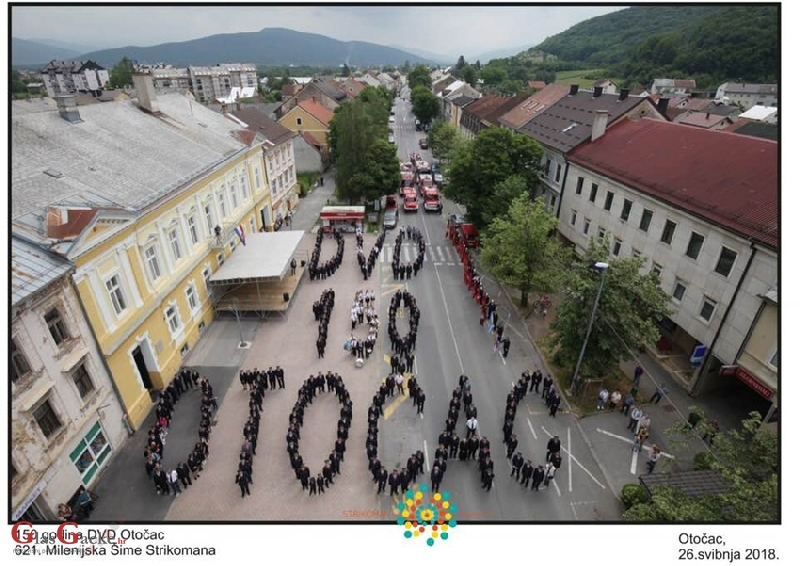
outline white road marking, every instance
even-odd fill
[[[572,458],[568,458],[568,488],[569,492],[572,492]],[[571,430],[568,426],[567,435],[568,453],[572,452],[571,451]]]
[[[551,481],[555,488],[559,497],[561,497],[562,496],[561,491],[555,479],[551,480]]]
[[[631,474],[635,475],[636,473],[638,461],[638,457],[639,451],[633,450],[632,453],[632,457],[630,471]]]
[[[430,460],[428,450],[427,443],[424,439],[423,441],[423,445],[425,457],[426,467],[428,472],[430,473],[431,469],[430,464]]]
[[[441,266],[444,264],[440,262],[434,262],[433,265],[436,266]]]
[[[535,431],[530,419],[526,418],[529,428],[535,440],[538,440],[538,438]]]
[[[411,254],[409,247],[403,246],[403,257],[405,261],[405,263],[409,263],[412,261]]]
[[[603,429],[597,428],[596,430],[601,433],[606,435],[623,441],[631,445],[634,445],[634,440],[623,436],[612,433]],[[661,455],[669,459],[675,459],[674,455],[661,451]],[[652,447],[644,445],[643,449],[648,451],[648,452],[652,451]]]
[[[436,250],[437,250],[438,255],[441,262],[445,262],[445,258],[443,252],[442,253],[442,248],[441,246],[437,246]]]
[[[598,481],[596,477],[584,466],[567,450],[566,451],[562,446],[562,450],[567,453],[570,458],[575,461],[578,466],[589,475],[594,482],[598,484],[601,488],[606,489],[606,487],[602,483]],[[542,425],[542,429],[548,436],[552,438],[554,436],[550,433]]]
[[[451,253],[451,249],[448,247],[445,248],[445,254],[446,252],[448,262],[451,262],[453,259],[453,257]]]

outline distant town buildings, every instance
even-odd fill
[[[49,97],[65,94],[96,92],[101,90],[109,83],[109,74],[105,68],[92,61],[78,61],[74,60],[66,61],[53,60],[41,70],[42,81]]]
[[[717,89],[716,98],[739,106],[745,111],[757,105],[759,106],[778,107],[778,84],[756,84],[737,82],[725,82]]]
[[[163,64],[155,65],[137,65],[137,71],[150,73],[156,91],[160,93],[171,92],[191,92],[197,101],[206,104],[214,102],[219,98],[228,98],[233,90],[238,88],[240,92],[254,93],[257,89],[257,70],[254,64],[219,64],[212,66],[175,67]]]

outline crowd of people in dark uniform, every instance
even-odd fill
[[[356,235],[357,249],[357,258],[361,272],[365,281],[369,278],[375,266],[378,257],[383,247],[387,230],[383,229],[379,235],[374,246],[370,251],[368,256],[365,256],[363,248],[363,235],[358,231]]]
[[[155,411],[156,422],[150,429],[148,435],[148,444],[144,452],[146,472],[154,483],[157,494],[177,496],[197,479],[205,465],[208,457],[208,445],[211,429],[216,423],[214,416],[218,408],[217,400],[213,393],[213,389],[207,379],[201,378],[198,372],[181,368],[172,381],[163,391]],[[199,385],[202,391],[201,404],[201,417],[198,432],[199,440],[186,460],[178,463],[169,471],[163,464],[164,450],[170,422],[173,416],[175,406],[182,395],[191,389],[195,389]]]
[[[335,300],[335,291],[332,289],[327,289],[320,295],[320,300],[315,302],[312,308],[314,313],[315,319],[318,323],[318,337],[316,343],[318,358],[323,358],[327,340],[328,327]]]
[[[423,266],[426,247],[426,243],[421,233],[418,228],[410,226],[402,226],[395,241],[393,253],[392,266],[393,276],[394,280],[398,280],[410,279],[413,271],[413,275],[416,276],[418,272]],[[403,264],[400,259],[401,244],[406,237],[417,244],[417,256],[411,264]]]
[[[398,290],[392,297],[389,308],[389,315],[388,332],[392,347],[392,352],[396,353],[400,357],[406,357],[406,371],[412,371],[413,367],[413,356],[408,357],[415,349],[420,315],[420,311],[417,306],[415,297],[409,291],[402,291]],[[409,314],[408,318],[409,324],[409,332],[401,338],[397,329],[397,311],[401,306],[401,301],[403,307],[408,308]]]
[[[413,482],[416,482],[419,475],[424,475],[424,467],[425,459],[422,451],[418,450],[407,459],[406,466],[394,468],[391,475],[378,458],[378,420],[383,414],[383,405],[388,397],[393,397],[396,390],[399,395],[404,395],[403,378],[402,374],[393,373],[388,375],[374,396],[368,411],[368,429],[366,445],[368,468],[372,474],[374,483],[377,484],[377,494],[386,494],[386,484],[390,487],[389,495],[403,494]],[[416,378],[412,375],[409,379],[408,384],[410,395],[414,398],[420,414],[424,405],[425,395],[421,388],[416,384]]]
[[[374,350],[378,335],[378,330],[380,323],[378,314],[374,307],[375,303],[375,292],[371,290],[360,290],[355,293],[353,304],[351,308],[351,336],[345,344],[345,347],[355,358],[368,359]],[[353,333],[358,325],[366,322],[368,329],[367,339],[361,340],[355,337]]]
[[[335,228],[333,234],[337,244],[337,251],[333,258],[320,264],[320,257],[321,247],[324,235],[322,230],[318,231],[308,270],[311,280],[325,279],[333,275],[342,263],[344,252],[344,237],[341,231]]]
[[[285,389],[285,378],[284,371],[279,365],[274,370],[271,366],[267,371],[261,371],[257,369],[240,371],[240,382],[245,390],[249,390],[250,394],[248,419],[243,429],[244,441],[240,453],[239,465],[234,482],[240,487],[242,498],[251,493],[249,488],[253,483],[252,474],[253,456],[257,454],[257,444],[260,425],[260,417],[263,410],[263,398],[266,390]]]
[[[323,494],[327,488],[334,483],[334,477],[340,474],[340,467],[343,462],[352,419],[352,401],[340,375],[329,371],[324,376],[320,371],[316,376],[312,375],[304,381],[298,392],[298,398],[289,417],[289,425],[287,435],[287,449],[292,467],[304,490],[308,490],[309,495]],[[333,449],[318,475],[313,476],[299,453],[300,430],[303,425],[304,412],[307,406],[312,404],[317,395],[326,392],[326,385],[328,392],[335,392],[341,406],[339,420],[337,424],[337,439]]]
[[[458,456],[460,461],[468,461],[477,459],[481,475],[482,487],[489,491],[492,486],[495,475],[489,439],[485,436],[479,438],[479,430],[477,418],[477,409],[474,403],[468,376],[462,374],[459,378],[459,385],[454,389],[450,403],[444,431],[440,434],[431,473],[431,482],[433,491],[438,492],[447,467],[447,460]],[[455,430],[463,402],[467,423],[464,437],[460,439]]]
[[[507,396],[505,418],[503,428],[503,436],[507,451],[506,456],[511,460],[512,470],[510,475],[526,488],[530,486],[533,491],[539,491],[541,485],[547,487],[561,465],[560,440],[557,435],[548,440],[545,464],[534,465],[530,458],[526,459],[518,449],[518,440],[513,431],[513,427],[517,409],[519,404],[529,392],[539,394],[539,385],[543,383],[543,389],[542,398],[549,399],[556,392],[552,385],[552,380],[549,376],[545,377],[538,369],[532,372],[526,370]],[[555,415],[551,403],[551,416]]]

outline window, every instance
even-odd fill
[[[170,332],[173,336],[179,332],[181,328],[181,323],[179,314],[177,309],[175,305],[170,305],[165,312],[165,316],[167,320]]]
[[[80,397],[82,400],[86,399],[87,395],[94,391],[95,387],[86,369],[85,364],[81,363],[72,373],[72,378],[78,390]]]
[[[278,186],[277,187],[277,182],[274,178],[272,181],[272,194],[275,195],[277,194],[277,190]]]
[[[591,224],[591,220],[587,219],[584,220],[583,233],[584,235],[588,236],[590,230]]]
[[[283,180],[284,184],[288,189],[289,184],[289,180],[288,171],[284,171],[283,176]]]
[[[599,240],[603,240],[605,238],[606,234],[606,229],[603,227],[598,227],[597,232],[597,237]]]
[[[189,348],[188,344],[185,343],[181,348],[180,351],[181,356],[184,357],[189,352]]]
[[[239,180],[240,189],[243,201],[246,201],[249,195],[249,188],[246,181],[246,176],[244,173],[240,173]]]
[[[674,299],[678,302],[682,301],[686,290],[686,283],[681,280],[676,278],[673,289],[672,295],[673,299]]]
[[[204,211],[207,223],[207,228],[209,235],[214,234],[214,221],[212,207],[209,203],[204,206]]]
[[[223,265],[225,261],[225,257],[224,252],[221,252],[217,254],[217,259],[219,266]]]
[[[301,126],[303,125],[301,117],[297,117],[296,120],[296,124],[297,126]]]
[[[654,262],[653,263],[651,271],[653,273],[655,273],[660,279],[663,270],[662,266]]]
[[[629,219],[630,213],[632,206],[632,201],[625,199],[623,205],[622,211],[620,217],[622,221],[626,221]]]
[[[704,295],[703,303],[700,312],[700,316],[704,321],[709,322],[713,316],[717,306],[717,302],[711,299]]]
[[[251,233],[255,233],[256,231],[256,222],[255,217],[251,216],[249,220],[250,229]]]
[[[591,186],[590,199],[589,197],[590,202],[594,203],[595,202],[598,190],[598,185],[594,183],[593,182]]]
[[[715,270],[718,273],[726,277],[729,275],[736,260],[737,256],[736,252],[723,246]]]
[[[88,484],[105,462],[107,462],[112,449],[105,437],[98,421],[70,454],[70,459],[79,471],[83,483]]]
[[[545,174],[548,178],[551,174],[551,166],[552,164],[551,159],[547,159],[546,164]]]
[[[117,315],[120,315],[126,308],[125,298],[120,283],[119,276],[116,274],[106,281],[106,287],[111,299],[113,307]]]
[[[608,191],[606,195],[605,203],[604,206],[604,210],[609,211],[610,211],[612,206],[614,197],[614,193],[610,191]]]
[[[206,290],[209,291],[209,287],[210,269],[209,267],[205,267],[203,270],[202,275],[206,286]]]
[[[60,346],[63,342],[69,338],[69,335],[58,308],[53,308],[45,314],[44,319],[48,327],[50,333],[56,345]]]
[[[172,254],[175,261],[181,260],[182,254],[178,232],[177,226],[169,230],[168,235],[168,239]]]
[[[225,199],[224,190],[218,194],[218,202],[220,210],[222,217],[223,218],[227,217],[226,204]]]
[[[236,191],[235,186],[233,181],[229,181],[228,186],[230,196],[232,204],[232,209],[235,210],[238,208],[238,196]]]
[[[199,302],[197,296],[196,290],[194,284],[190,284],[185,290],[187,301],[189,307],[191,312],[195,312],[199,306]]]
[[[647,232],[649,229],[653,214],[653,211],[644,208],[640,222],[639,228],[645,232]]]
[[[570,221],[570,225],[574,227],[576,225],[577,217],[577,210],[573,209],[571,210]]]
[[[153,281],[157,280],[162,275],[157,252],[156,244],[154,244],[145,249],[144,254],[146,263],[150,276]]]
[[[201,321],[198,326],[198,331],[201,335],[202,334],[206,326],[205,322],[203,321]]]
[[[556,182],[558,182],[560,181],[561,169],[561,164],[559,164],[557,165],[556,176]]]
[[[584,182],[584,178],[582,177],[578,177],[577,181],[576,190],[576,195],[581,195],[582,193],[583,186]]]
[[[548,203],[548,210],[552,211],[554,210],[556,206],[556,202],[557,198],[556,195],[552,194],[549,196]]]
[[[641,256],[641,252],[640,251],[636,249],[632,249],[632,257],[637,258],[638,258]]]
[[[11,349],[11,355],[12,369],[11,380],[15,383],[28,374],[31,370],[30,365],[24,353],[18,344],[16,338],[12,338]]]
[[[619,256],[621,252],[622,242],[619,238],[615,238],[612,250],[612,254],[617,257]]]
[[[284,181],[283,177],[279,175],[278,177],[278,181],[280,189],[283,190],[284,188]]]
[[[671,244],[676,226],[676,224],[667,219],[661,236],[661,242],[668,244]]]
[[[692,232],[688,246],[687,245],[686,255],[693,259],[697,259],[701,250],[704,240],[704,236],[701,235],[694,232]]]
[[[256,186],[257,190],[261,188],[261,178],[260,167],[256,166],[254,170],[254,174]]]
[[[196,223],[196,219],[194,214],[187,217],[187,223],[189,230],[190,237],[192,245],[198,244],[199,240],[199,236]]]
[[[58,416],[51,405],[49,400],[45,400],[33,413],[33,416],[45,437],[50,438],[61,428],[62,424]]]

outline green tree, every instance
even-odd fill
[[[462,71],[462,77],[465,82],[474,87],[477,79],[478,74],[476,70],[472,65],[467,65]]]
[[[432,84],[429,67],[421,64],[417,64],[408,74],[408,87],[413,91],[415,87],[422,86],[430,90]]]
[[[624,513],[624,519],[631,521],[670,521],[766,522],[778,520],[778,461],[779,446],[777,436],[761,427],[762,416],[754,411],[741,424],[740,428],[717,434],[714,438],[709,468],[719,473],[729,488],[724,494],[699,498],[691,498],[675,490],[657,489],[650,504],[636,504]],[[690,436],[701,436],[708,431],[708,423],[704,420],[692,430],[683,423],[666,430],[669,436],[676,444],[683,444]]]
[[[426,124],[430,123],[440,112],[440,103],[438,98],[427,88],[423,86],[418,86],[413,89],[411,94],[412,110],[416,117],[421,123]]]
[[[534,290],[552,290],[563,272],[563,249],[555,238],[554,230],[558,223],[557,218],[544,207],[544,196],[531,201],[526,189],[524,178],[513,175],[498,185],[497,192],[517,193],[507,210],[507,214],[495,217],[490,224],[487,237],[482,238],[481,253],[481,262],[497,280],[521,291],[521,307],[527,307],[529,294]]]
[[[574,367],[577,362],[602,276],[589,266],[594,262],[609,262],[604,285],[593,329],[588,341],[580,371],[582,375],[602,376],[625,360],[632,359],[631,351],[635,351],[640,344],[654,343],[660,335],[656,323],[669,315],[669,299],[661,288],[658,276],[652,271],[646,274],[640,272],[645,260],[641,258],[628,258],[609,260],[609,248],[607,239],[598,242],[592,239],[584,257],[576,260],[563,285],[565,297],[553,326],[553,344],[557,346],[556,361],[563,367]]]
[[[448,197],[466,206],[469,219],[480,228],[488,226],[499,209],[495,192],[497,186],[511,176],[518,175],[522,177],[529,193],[532,197],[539,184],[539,172],[543,151],[540,145],[529,137],[506,129],[492,127],[484,130],[474,139],[463,144],[455,151],[448,170],[449,184],[444,190]],[[485,214],[481,211],[492,211]]]
[[[11,79],[11,89],[13,94],[27,94],[28,92],[27,87],[25,83],[21,78],[20,72],[16,70],[12,70]]]
[[[455,66],[455,69],[459,71],[463,69],[466,65],[466,63],[465,59],[463,55],[460,55],[457,62]]]
[[[341,72],[341,76],[346,77],[352,76],[351,75],[351,71],[350,67],[346,64],[345,63],[342,67]]]
[[[398,69],[394,66],[390,65],[386,65],[381,68],[382,72],[389,73],[396,71]]]
[[[123,57],[112,69],[109,75],[109,81],[111,88],[123,88],[133,84],[132,77],[134,69],[132,61],[126,57]]]
[[[480,72],[481,80],[483,78],[484,84],[491,85],[499,84],[508,79],[508,73],[503,67],[497,64],[492,64],[482,68]]]
[[[464,141],[463,136],[459,133],[457,128],[450,123],[440,120],[434,123],[428,135],[429,144],[434,158],[446,163],[450,161],[458,147]]]
[[[350,179],[347,190],[351,193],[346,197],[351,203],[359,201],[374,201],[386,195],[395,193],[400,183],[400,164],[397,155],[396,147],[385,139],[378,139],[371,143],[361,161],[361,167]]]

